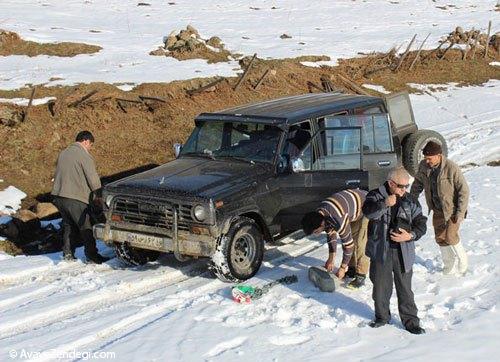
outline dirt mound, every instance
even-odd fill
[[[0,56],[19,55],[26,55],[30,57],[41,55],[45,55],[65,57],[72,57],[81,54],[89,54],[96,53],[102,49],[101,47],[82,43],[65,42],[55,43],[38,43],[31,41],[25,41],[16,33],[0,29]]]
[[[186,29],[182,30],[178,33],[173,32],[164,39],[164,45],[151,52],[150,55],[159,56],[168,56],[173,57],[179,60],[196,59],[206,59],[208,63],[227,62],[232,55],[229,51],[225,49],[221,39],[215,36],[212,37],[207,40],[202,39],[196,29],[188,24]]]

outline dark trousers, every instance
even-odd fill
[[[61,214],[63,222],[62,224],[63,230],[63,255],[74,255],[75,246],[73,240],[75,235],[79,235],[83,242],[85,249],[85,255],[88,257],[94,257],[97,253],[96,243],[92,231],[92,226],[90,221],[90,217],[88,209],[88,205],[78,200],[60,197],[54,197],[53,202]]]
[[[404,267],[400,248],[389,248],[386,259],[383,263],[372,261],[370,267],[370,279],[373,284],[373,292],[372,296],[375,306],[375,319],[389,323],[390,319],[390,300],[393,288],[393,280],[395,285],[398,303],[399,314],[402,322],[406,329],[415,326],[419,326],[419,319],[417,315],[418,310],[414,301],[414,295],[411,289],[412,270],[408,272],[404,273]]]

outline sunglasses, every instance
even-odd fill
[[[397,188],[404,189],[408,189],[410,185],[411,184],[399,184],[392,180],[390,180]]]

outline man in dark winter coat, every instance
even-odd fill
[[[101,182],[96,170],[94,159],[89,152],[94,142],[94,136],[88,131],[82,131],[76,136],[76,141],[60,153],[57,162],[53,188],[51,193],[54,197],[53,202],[60,212],[63,220],[63,258],[68,261],[75,260],[71,236],[79,234],[84,244],[86,257],[88,262],[100,264],[108,259],[98,254],[95,240],[93,236],[88,205],[91,192],[101,189]]]
[[[370,323],[371,327],[377,328],[389,323],[391,315],[389,306],[393,288],[393,279],[396,289],[399,313],[402,322],[407,331],[414,334],[421,334],[426,332],[421,328],[413,293],[411,289],[412,269],[415,258],[415,247],[414,242],[422,237],[426,232],[426,217],[422,215],[421,207],[417,199],[405,192],[409,185],[409,174],[401,168],[390,172],[387,181],[379,188],[369,192],[363,207],[363,214],[370,220],[368,228],[368,240],[366,248],[366,255],[371,259],[370,270],[370,279],[373,284],[373,298],[375,306],[375,320]]]

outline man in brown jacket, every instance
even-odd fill
[[[433,210],[433,223],[436,241],[440,247],[443,261],[443,274],[453,273],[456,265],[460,274],[466,273],[468,265],[468,258],[459,237],[459,230],[460,224],[466,216],[469,196],[469,189],[466,181],[459,167],[443,155],[441,146],[437,142],[429,141],[423,150],[424,159],[421,163],[410,192],[416,197],[424,190],[429,212]]]
[[[88,262],[100,264],[108,259],[98,254],[95,240],[93,236],[88,206],[91,192],[101,188],[101,182],[96,170],[95,162],[89,152],[94,142],[94,136],[88,131],[81,131],[76,137],[76,141],[59,154],[55,173],[53,189],[51,193],[54,197],[53,202],[60,212],[63,220],[63,258],[68,261],[75,260],[74,253],[75,248],[71,239],[72,235],[79,234],[84,244],[86,257]]]

